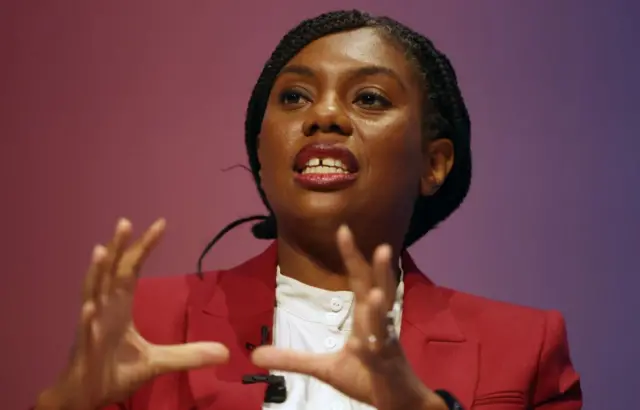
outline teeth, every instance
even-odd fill
[[[310,167],[305,167],[301,174],[346,174],[349,172],[342,168],[323,166],[312,166]]]
[[[341,160],[330,158],[311,158],[306,164],[304,169],[302,173],[348,173],[347,167],[343,164]]]

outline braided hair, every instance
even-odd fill
[[[268,215],[254,215],[232,222],[210,241],[203,251],[198,261],[198,272],[201,272],[202,260],[217,241],[229,231],[242,223],[258,221],[252,228],[253,236],[259,239],[275,239],[277,235],[275,218],[261,185],[258,151],[258,139],[270,94],[275,81],[280,72],[293,57],[313,41],[331,34],[367,27],[374,28],[405,51],[408,58],[422,76],[425,87],[423,126],[425,137],[430,139],[449,138],[453,143],[455,160],[451,170],[445,181],[434,195],[419,197],[415,204],[408,231],[405,236],[404,247],[410,246],[445,219],[460,206],[469,191],[471,176],[470,119],[457,82],[456,74],[448,58],[435,48],[431,40],[388,17],[376,17],[358,10],[328,12],[302,22],[283,37],[265,65],[255,85],[247,107],[245,123],[245,144],[251,170],[260,198],[269,211]]]

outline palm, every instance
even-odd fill
[[[323,373],[323,381],[338,390],[362,402],[369,402],[372,395],[372,376],[370,371],[359,357],[345,347],[344,349],[330,356],[318,371],[319,373]]]
[[[93,259],[85,281],[78,337],[70,365],[58,386],[50,390],[56,395],[65,397],[66,405],[71,408],[93,408],[123,400],[144,383],[159,374],[220,363],[226,360],[229,351],[218,343],[199,343],[171,346],[154,345],[143,338],[136,329],[132,317],[133,296],[140,267],[161,236],[165,223],[160,220],[129,247],[128,242],[131,232],[131,226],[125,221],[120,223],[112,240],[107,247],[98,246],[94,251]]]
[[[339,352],[327,354],[319,354],[280,349],[270,346],[261,347],[254,353],[254,361],[259,365],[266,368],[310,375],[330,385],[337,390],[350,397],[362,402],[376,406],[391,399],[394,387],[384,379],[389,376],[399,380],[406,376],[408,369],[401,351],[394,352],[394,354],[383,357],[374,365],[369,358],[364,357],[360,349],[354,346],[356,341],[353,336],[344,348]]]
[[[389,344],[383,341],[389,336],[393,336],[387,316],[389,297],[394,286],[393,271],[390,264],[391,252],[388,247],[379,248],[374,257],[373,267],[368,263],[356,249],[349,232],[342,230],[338,236],[338,244],[348,272],[351,285],[355,298],[354,319],[354,329],[344,348],[337,353],[325,354],[318,354],[279,349],[272,346],[261,347],[254,352],[253,359],[258,366],[270,369],[310,375],[328,384],[350,397],[378,408],[403,408],[404,403],[415,403],[421,400],[421,395],[427,390],[412,372],[396,339],[392,337]]]
[[[80,358],[86,369],[85,377],[90,378],[89,384],[95,386],[101,386],[102,391],[96,392],[98,397],[108,396],[111,400],[118,401],[124,399],[130,392],[138,387],[152,376],[153,372],[148,360],[149,352],[153,347],[136,330],[131,318],[131,304],[132,294],[123,291],[121,295],[113,295],[105,302],[100,311],[93,319],[90,324],[93,329],[90,342],[93,353],[89,352]],[[101,369],[102,371],[91,371]]]

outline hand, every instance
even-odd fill
[[[411,409],[437,410],[446,408],[444,402],[421,382],[411,369],[398,340],[387,328],[388,323],[387,314],[390,300],[395,296],[393,270],[391,266],[392,250],[388,245],[377,247],[371,266],[356,248],[349,228],[341,227],[337,234],[338,246],[345,264],[355,299],[353,331],[343,349],[337,353],[318,354],[279,349],[272,346],[260,347],[253,352],[253,362],[263,368],[309,375],[322,381],[354,399],[371,405],[380,410]]]
[[[165,226],[164,220],[158,220],[137,240],[128,246],[132,231],[131,224],[125,220],[120,220],[109,246],[96,245],[85,281],[82,305],[76,343],[70,363],[57,384],[41,394],[36,408],[93,409],[124,400],[143,384],[159,374],[222,363],[227,360],[228,350],[218,343],[198,343],[170,346],[155,345],[145,340],[137,331],[132,320],[132,303],[139,270],[146,259],[161,237]]]

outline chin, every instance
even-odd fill
[[[322,241],[329,237],[331,241],[335,241],[335,236],[339,226],[351,220],[351,216],[359,214],[354,208],[354,202],[344,195],[333,193],[307,192],[303,197],[298,200],[287,203],[287,209],[277,213],[279,221],[288,227],[288,231],[296,232],[298,236],[306,235],[316,237]]]
[[[349,209],[355,205],[354,200],[356,196],[354,190],[341,190],[339,191],[322,192],[320,191],[308,191],[304,192],[294,201],[300,214],[325,216],[330,217],[339,215],[343,213],[348,213]]]

